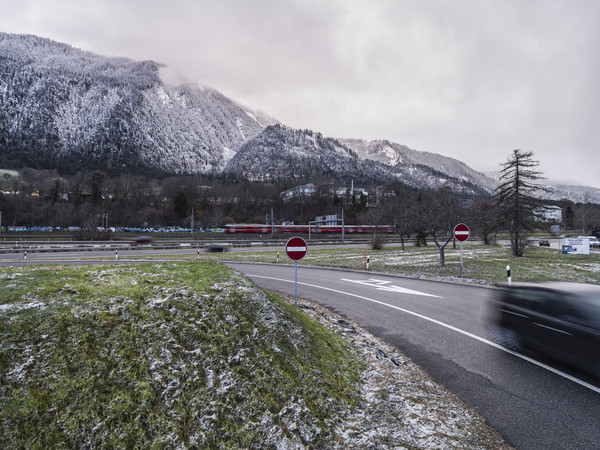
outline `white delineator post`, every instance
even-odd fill
[[[507,277],[509,287],[510,286],[512,281],[510,267],[508,264],[506,267],[507,273]]]

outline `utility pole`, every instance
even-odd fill
[[[270,215],[268,214],[266,214],[266,225],[269,225],[270,223],[271,229],[271,237],[275,236],[274,235],[274,216],[273,207],[271,207],[271,211]]]
[[[193,237],[194,233],[194,217],[195,213],[194,211],[194,207],[192,207],[191,222],[191,234]]]
[[[342,243],[344,243],[345,236],[345,232],[344,215],[344,211],[342,207],[342,239]]]

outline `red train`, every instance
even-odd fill
[[[266,234],[271,233],[271,225],[259,224],[227,224],[225,227],[225,233],[255,233]],[[395,228],[391,225],[344,225],[344,233],[352,234],[363,233],[393,233]],[[309,233],[309,225],[273,225],[274,233]],[[342,234],[342,225],[310,225],[310,233],[319,233]]]

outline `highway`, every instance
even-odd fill
[[[496,345],[489,321],[490,301],[494,291],[488,288],[403,278],[372,273],[320,269],[298,266],[298,297],[318,303],[359,324],[398,348],[427,371],[435,381],[445,386],[474,408],[513,445],[520,449],[598,449],[600,444],[600,383],[597,379],[534,354],[516,354]],[[294,266],[228,263],[230,267],[245,273],[262,288],[294,295]]]

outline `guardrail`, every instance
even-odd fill
[[[15,241],[0,241],[0,253],[16,253],[24,251],[44,253],[59,252],[130,250],[163,250],[185,248],[197,248],[202,249],[218,243],[232,248],[241,247],[267,247],[271,246],[283,247],[287,241],[288,237],[281,239],[226,239],[194,240],[155,241],[147,243],[108,241],[40,241],[29,240]],[[314,245],[349,245],[353,244],[362,245],[371,243],[373,238],[354,238],[343,242],[339,239],[314,239],[308,242]],[[385,244],[400,244],[400,239],[388,239],[383,240]],[[414,245],[414,240],[410,241],[405,239],[405,245]]]

